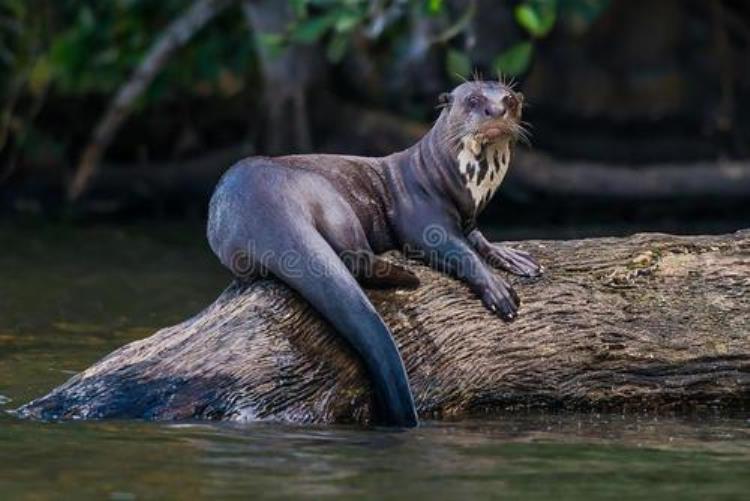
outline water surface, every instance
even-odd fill
[[[0,411],[0,494],[0,499],[131,499],[296,498],[483,499],[750,499],[750,422],[747,415],[653,416],[524,414],[455,423],[432,422],[412,431],[366,430],[350,427],[299,427],[265,423],[238,426],[212,423],[82,422],[48,423],[22,421]],[[0,226],[0,410],[10,409],[44,393],[114,349],[192,315],[213,300],[229,280],[203,243],[200,226],[164,224],[104,228]]]

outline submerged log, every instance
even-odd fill
[[[417,274],[423,284],[416,290],[368,291],[370,297],[394,333],[406,364],[419,413],[423,418],[456,417],[524,408],[652,411],[745,405],[750,399],[750,230],[729,235],[688,237],[653,234],[571,241],[527,241],[516,245],[537,255],[547,267],[546,277],[533,283],[514,280],[524,303],[517,321],[508,325],[489,313],[464,284],[394,254],[390,258],[404,263]],[[248,285],[232,284],[211,306],[191,319],[119,349],[52,392],[18,410],[21,416],[41,418],[103,418],[271,420],[316,423],[371,421],[373,406],[368,380],[355,355],[297,295],[275,280],[262,280]]]

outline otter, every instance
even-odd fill
[[[219,181],[210,202],[207,233],[210,246],[221,262],[236,276],[245,280],[270,274],[283,281],[308,301],[359,354],[373,384],[378,420],[384,424],[405,427],[417,426],[418,419],[404,365],[392,334],[359,285],[382,287],[418,287],[419,281],[413,273],[378,256],[389,249],[401,251],[467,283],[488,309],[508,322],[515,318],[521,301],[507,281],[491,270],[495,268],[526,277],[538,277],[543,270],[530,254],[488,242],[476,226],[476,220],[502,182],[510,162],[514,143],[525,134],[521,120],[524,96],[501,81],[470,81],[441,96],[442,109],[433,127],[421,140],[407,149],[381,158],[320,154],[246,158],[230,168]]]

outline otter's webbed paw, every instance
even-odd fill
[[[499,277],[493,276],[493,280],[479,288],[479,294],[484,304],[489,310],[498,315],[504,320],[509,322],[515,320],[521,302],[519,297],[510,285],[506,281]]]
[[[492,265],[513,274],[524,277],[533,278],[538,278],[544,273],[544,269],[529,253],[497,244],[491,244],[490,248],[487,253],[486,258]]]

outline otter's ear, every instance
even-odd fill
[[[439,95],[438,100],[440,105],[446,106],[452,103],[453,99],[453,95],[452,94],[448,92],[444,92]]]
[[[519,101],[522,106],[525,102],[525,97],[523,93],[519,92],[515,92],[515,95],[516,97]]]

